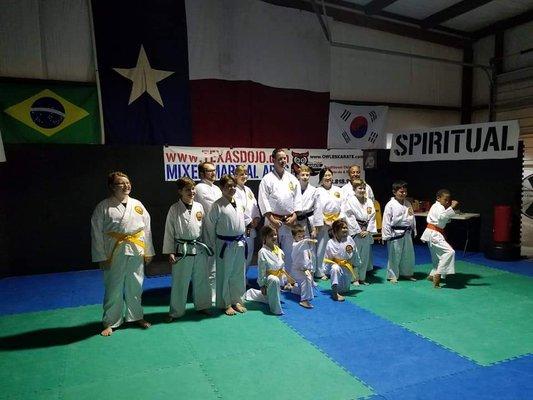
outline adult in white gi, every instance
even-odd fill
[[[332,184],[333,180],[333,174],[330,168],[323,168],[319,174],[319,180],[322,185],[317,188],[318,196],[318,206],[322,221],[316,221],[315,225],[319,226],[317,237],[318,242],[317,247],[317,267],[315,271],[315,277],[325,279],[325,271],[323,265],[323,261],[327,243],[329,239],[329,232],[334,221],[344,218],[342,211],[342,205],[345,198],[341,188]]]
[[[199,163],[198,169],[201,180],[196,186],[195,201],[199,202],[202,206],[206,215],[208,215],[214,202],[222,196],[220,188],[216,185],[214,183],[216,179],[216,170],[214,164],[207,162]],[[207,260],[207,264],[209,272],[209,278],[212,294],[212,301],[215,302],[216,274],[216,256],[208,256]],[[214,233],[209,220],[207,217],[202,230],[202,242],[214,249],[215,245],[215,237],[211,235]]]
[[[302,196],[299,182],[291,173],[285,170],[287,163],[287,156],[284,149],[275,149],[272,154],[274,169],[263,177],[259,186],[258,201],[260,210],[265,217],[265,224],[274,227],[278,232],[278,238],[281,248],[285,254],[285,266],[291,272],[292,240],[291,227],[297,222],[297,212],[302,210]]]
[[[366,284],[366,272],[373,270],[373,259],[372,255],[373,233],[377,233],[375,217],[375,210],[373,202],[366,197],[366,183],[361,179],[357,178],[352,181],[355,195],[347,198],[343,205],[343,213],[345,214],[348,227],[349,235],[354,239],[358,253],[362,261],[358,267],[358,275],[359,283]]]
[[[356,179],[361,179],[361,167],[358,165],[351,165],[348,171],[349,182],[345,184],[342,188],[344,195],[348,197],[349,196],[354,195],[354,188],[352,182]],[[366,183],[366,197],[373,202],[375,201],[375,197],[372,189],[368,183]]]
[[[348,234],[348,224],[343,220],[338,220],[334,222],[332,229],[333,231],[333,237],[328,241],[324,259],[324,266],[331,279],[332,299],[336,301],[343,301],[346,299],[340,293],[348,292],[352,281],[357,282],[357,266],[361,263],[354,240]]]
[[[292,277],[296,280],[297,286],[293,292],[300,295],[300,300],[299,304],[303,307],[308,309],[313,308],[310,302],[314,297],[313,288],[314,287],[313,272],[315,270],[314,261],[314,250],[313,248],[317,240],[305,238],[305,231],[303,227],[299,225],[292,228],[293,240],[292,256],[293,262],[291,273]]]
[[[212,304],[211,289],[209,283],[209,273],[206,262],[208,254],[212,255],[213,251],[200,241],[202,225],[205,219],[204,209],[200,203],[193,201],[195,193],[195,183],[189,178],[185,177],[177,180],[178,201],[171,206],[168,212],[166,220],[163,247],[163,253],[168,255],[172,270],[172,283],[169,314],[167,323],[184,315],[189,284],[192,276],[193,290],[193,297],[195,308],[198,312],[207,313]]]
[[[216,306],[225,310],[226,315],[234,315],[238,312],[242,313],[246,312],[246,308],[241,304],[245,291],[245,267],[247,247],[245,238],[244,205],[237,201],[234,197],[236,190],[235,180],[230,175],[224,175],[220,180],[223,196],[214,203],[210,212],[209,217],[213,230],[213,234],[216,238],[216,249],[215,253],[216,259]]]
[[[317,188],[310,184],[309,183],[311,169],[306,165],[301,165],[298,169],[298,179],[300,184],[302,196],[302,210],[297,212],[297,223],[305,228],[306,232],[306,236],[315,239],[317,235],[318,226],[315,226],[315,221],[322,222],[322,216],[318,204],[318,195]]]
[[[135,322],[143,328],[149,328],[150,324],[143,317],[143,312],[141,301],[144,276],[144,265],[150,262],[154,254],[150,225],[150,215],[141,202],[130,197],[131,184],[127,175],[121,172],[111,172],[108,177],[107,183],[112,195],[98,204],[93,212],[91,220],[92,256],[93,262],[98,262],[103,271],[105,290],[103,308],[103,322],[104,328],[100,335],[109,337],[115,328],[122,324],[124,317],[124,307],[126,310],[125,322]]]
[[[455,251],[446,240],[444,236],[444,229],[446,225],[455,214],[455,210],[459,203],[455,200],[450,201],[451,193],[446,189],[442,189],[437,192],[436,201],[431,207],[427,217],[427,226],[422,235],[421,240],[428,243],[433,267],[427,279],[433,281],[435,288],[440,288],[440,280],[448,275],[455,273]]]
[[[246,230],[246,239],[248,246],[248,256],[246,262],[246,267],[248,267],[251,263],[254,251],[255,238],[257,237],[256,228],[260,221],[260,215],[259,210],[255,196],[251,189],[245,185],[248,179],[247,171],[245,166],[240,165],[235,168],[235,179],[237,184],[235,197],[240,203],[244,205],[244,211]]]
[[[280,292],[282,288],[289,290],[293,288],[289,281],[292,280],[284,268],[284,253],[277,244],[278,239],[276,231],[271,226],[264,226],[261,231],[261,236],[263,240],[263,246],[258,253],[258,276],[257,280],[260,290],[251,288],[246,291],[246,300],[260,302],[268,304],[271,312],[276,315],[282,315],[283,311],[281,307]]]
[[[416,236],[416,226],[414,213],[410,202],[406,200],[407,192],[407,183],[403,181],[397,181],[392,184],[392,189],[394,196],[386,205],[383,213],[382,232],[382,238],[387,244],[388,253],[387,272],[387,279],[396,284],[401,275],[412,281],[417,281],[413,276],[413,272],[415,263],[415,257],[412,239],[412,235]]]

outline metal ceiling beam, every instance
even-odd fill
[[[424,19],[420,22],[420,26],[424,29],[430,29],[444,22],[475,9],[480,7],[492,1],[493,0],[464,0],[429,16]]]
[[[351,7],[352,10],[356,9],[360,12],[355,12],[331,5],[341,3],[348,4],[355,6],[354,4],[339,0],[328,0],[326,4],[326,12],[328,16],[338,21],[354,25],[387,32],[399,35],[461,49],[471,41],[467,39],[437,32],[423,30],[416,26],[412,26],[379,18],[367,16],[363,12],[362,6],[356,7]],[[304,0],[262,0],[268,3],[313,12],[315,11],[311,2]]]
[[[373,0],[364,6],[364,10],[365,14],[370,15],[375,14],[398,0]]]
[[[477,40],[490,35],[494,34],[499,31],[503,31],[514,27],[520,25],[527,23],[533,20],[533,9],[513,17],[503,20],[497,21],[497,22],[486,27],[480,29],[472,33],[473,38]]]

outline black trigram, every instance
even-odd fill
[[[374,131],[373,130],[369,136],[368,141],[372,143],[375,143],[376,139],[377,141],[378,133]]]
[[[341,115],[340,118],[345,121],[347,121],[350,116],[351,116],[351,112],[345,109]]]
[[[378,117],[376,112],[375,111],[371,111],[369,114],[369,116],[372,122],[374,122]]]
[[[343,130],[342,135],[346,143],[348,143],[352,140],[351,139],[347,132]]]

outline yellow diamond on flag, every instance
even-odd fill
[[[77,106],[48,89],[46,89],[27,99],[4,110],[9,115],[33,129],[49,137],[89,115],[87,111]]]

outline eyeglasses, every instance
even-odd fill
[[[203,170],[207,173],[210,172],[214,172],[217,170],[213,169],[208,169],[210,170]]]
[[[119,187],[131,186],[131,183],[129,182],[123,182],[119,183],[114,183],[113,186],[121,186]]]

